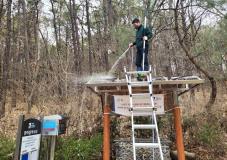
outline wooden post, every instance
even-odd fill
[[[16,143],[16,147],[14,155],[14,160],[19,160],[20,159],[20,155],[21,143],[22,130],[24,118],[24,115],[20,115],[19,118],[18,126],[17,133]]]
[[[51,146],[50,151],[50,160],[54,160],[55,149],[56,141],[57,136],[51,136],[51,141],[50,146],[51,144],[50,148]]]
[[[103,111],[103,160],[110,160],[110,107],[108,103],[108,96],[109,95],[105,94],[105,103],[103,109],[104,113]]]
[[[183,140],[183,136],[181,122],[181,111],[178,105],[178,97],[176,91],[174,94],[174,108],[173,112],[174,116],[174,122],[176,134],[176,142],[177,152],[178,160],[185,160],[184,144]]]
[[[40,159],[40,157],[42,149],[42,133],[43,127],[42,129],[43,125],[42,126],[43,122],[43,116],[41,116],[42,117],[39,117],[40,122],[41,120],[41,130],[40,141],[39,146],[40,144],[39,149],[39,151],[38,160]]]

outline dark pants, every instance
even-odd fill
[[[138,48],[137,46],[137,50],[136,61],[137,71],[142,71],[143,69],[143,47],[141,48],[142,47]],[[146,45],[145,50],[145,55],[144,66],[144,70],[147,71],[149,70],[148,57],[148,47],[149,49],[148,45]]]

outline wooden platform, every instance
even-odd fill
[[[191,76],[187,77],[174,77],[169,80],[165,77],[158,78],[154,79],[153,84],[154,93],[158,93],[164,91],[181,91],[181,92],[189,90],[191,88],[200,84],[203,84],[205,81],[196,76]],[[99,79],[101,80],[97,80],[89,81],[86,85],[88,86],[86,87],[92,88],[95,92],[100,93],[117,94],[127,94],[127,90],[128,90],[126,81],[125,79],[119,80],[103,80]],[[137,90],[141,92],[142,91],[146,92],[147,90],[147,86],[144,81],[144,85],[143,82],[138,82],[141,83],[141,87],[137,87]]]

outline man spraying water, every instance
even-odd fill
[[[132,23],[134,27],[137,31],[136,32],[136,38],[134,43],[130,43],[129,46],[130,47],[136,46],[137,49],[136,62],[137,71],[148,71],[149,67],[148,58],[148,51],[149,47],[148,40],[152,38],[152,33],[150,29],[145,26],[143,26],[138,18],[135,18],[132,22]],[[140,82],[142,79],[142,75],[140,74],[138,74],[137,78]]]

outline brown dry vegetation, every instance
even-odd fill
[[[58,99],[54,99],[46,101],[37,105],[33,105],[32,109],[30,114],[27,113],[27,103],[18,102],[16,107],[10,112],[6,112],[6,116],[0,119],[0,123],[1,125],[0,130],[0,134],[3,134],[10,138],[15,138],[18,124],[18,119],[20,114],[25,114],[26,118],[33,117],[39,117],[56,114],[60,114],[65,115],[69,117],[67,133],[66,136],[73,135],[77,137],[82,136],[88,136],[101,127],[102,110],[101,105],[100,98],[96,95],[92,93],[86,88],[82,93],[82,94],[77,96],[71,97],[64,101]]]
[[[227,153],[227,87],[226,82],[218,82],[218,92],[216,100],[212,108],[212,115],[208,114],[204,106],[208,100],[209,96],[209,86],[205,84],[198,88],[193,91],[186,94],[181,97],[181,105],[183,108],[183,114],[184,118],[183,120],[184,138],[185,145],[188,150],[197,154],[198,159],[202,160],[217,159],[226,159]]]

